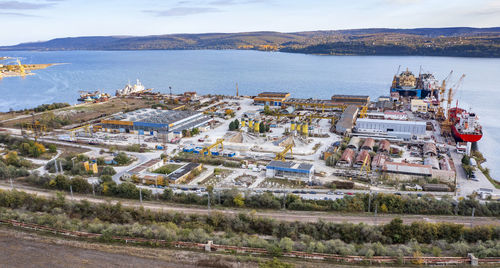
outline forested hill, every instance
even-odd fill
[[[138,37],[132,36],[105,36],[61,38],[43,42],[24,43],[12,46],[0,47],[0,50],[153,50],[210,49],[246,49],[332,55],[418,55],[443,56],[496,57],[500,57],[500,27],[490,28],[477,28],[458,27],[452,28],[387,29],[383,28],[324,31],[297,32],[291,33],[269,32],[225,33],[190,34],[173,34]]]

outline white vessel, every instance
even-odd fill
[[[138,93],[146,91],[150,89],[148,89],[146,90],[145,88],[137,78],[136,84],[132,86],[129,81],[129,83],[122,89],[116,91],[116,96],[123,96],[135,93]]]

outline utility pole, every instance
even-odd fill
[[[139,187],[140,197],[140,203],[142,203],[142,189],[143,188]]]
[[[64,173],[64,170],[63,170],[61,161],[59,161],[59,169],[62,174]]]
[[[471,229],[473,226],[473,224],[475,212],[475,208],[472,208],[471,222],[470,225]]]
[[[368,210],[369,213],[371,210],[371,198],[372,196],[371,191],[370,189],[369,195]]]
[[[72,186],[70,183],[70,190],[72,201],[73,199],[73,193]]]
[[[14,189],[13,182],[12,178],[10,178],[10,180],[11,188]]]
[[[210,192],[207,192],[208,199],[207,197],[208,201],[207,204],[208,210],[209,212],[211,208],[210,199]]]
[[[95,186],[93,182],[92,184],[92,189],[93,195],[95,198]]]
[[[169,86],[170,94],[170,101],[173,105],[172,96],[172,88],[173,87]]]

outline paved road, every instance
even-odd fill
[[[255,216],[266,217],[286,221],[315,222],[320,219],[326,222],[340,223],[344,222],[357,223],[363,223],[371,225],[385,224],[397,217],[402,217],[404,223],[420,222],[424,221],[429,222],[445,222],[469,225],[472,223],[474,226],[490,224],[500,226],[500,222],[497,218],[489,217],[475,217],[473,221],[471,217],[455,216],[412,215],[379,215],[375,217],[372,215],[359,215],[321,212],[299,211],[285,211],[261,211],[255,212]],[[214,211],[230,215],[235,215],[241,213],[248,213],[252,211],[248,209],[213,209],[210,211],[204,208],[188,206],[177,206],[170,204],[165,204],[154,202],[146,202],[140,203],[139,201],[127,200],[120,200],[123,206],[130,207],[143,207],[155,211],[169,211],[180,212],[188,214],[207,214]],[[115,205],[118,201],[114,199],[96,198],[78,195],[74,195],[73,199],[77,201],[86,200],[93,203],[106,203],[110,202]],[[46,197],[54,197],[56,192],[37,190],[33,188],[27,189],[27,187],[14,185],[14,187],[25,192],[35,194]],[[0,184],[0,189],[7,190],[11,189],[10,185]]]

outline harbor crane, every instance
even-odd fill
[[[204,148],[200,151],[200,155],[204,155],[206,153],[210,156],[212,155],[211,150],[212,149],[219,146],[219,144],[221,148],[223,151],[223,143],[224,139],[217,139],[217,141],[211,145],[208,146]]]
[[[360,112],[359,118],[365,118],[367,115],[368,105],[364,105],[366,106],[363,106]]]
[[[440,120],[444,120],[445,118],[443,104],[444,106],[446,88],[446,84],[449,80],[451,77],[453,73],[453,70],[451,70],[447,77],[444,79],[443,79],[441,87],[439,89],[439,97],[438,102],[439,100],[438,108],[436,116],[436,118]]]
[[[38,138],[45,132],[47,131],[47,129],[46,125],[41,123],[40,121],[35,119],[35,115],[36,114],[32,113],[32,120],[31,124],[26,124],[26,129],[33,132],[35,142],[37,142]]]
[[[366,173],[367,178],[368,177],[371,172],[370,164],[369,163],[370,156],[368,153],[363,161],[363,164],[361,165],[360,172],[363,172],[364,169]]]
[[[16,63],[18,64],[20,71],[20,73],[22,77],[26,76],[26,71],[24,67],[21,63],[19,59],[16,59]]]
[[[459,79],[453,86],[449,88],[448,93],[446,105],[446,117],[441,127],[442,133],[450,133],[452,123],[450,119],[450,114],[451,102],[452,104],[454,94],[456,93],[458,89],[461,85],[465,77],[464,73]]]
[[[284,150],[276,154],[276,158],[275,156],[274,160],[278,160],[285,161],[285,158],[288,151],[290,151],[290,154],[293,155],[292,148],[294,146],[292,142],[291,144],[288,144],[284,149]]]

